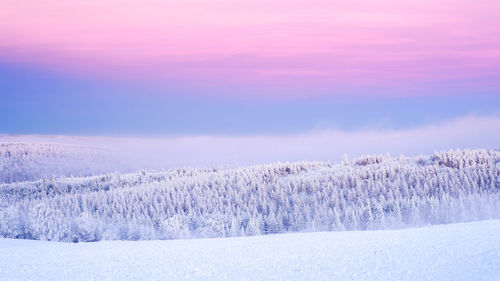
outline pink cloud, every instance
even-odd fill
[[[58,70],[80,73],[161,81],[167,79],[237,85],[286,88],[306,88],[314,86],[328,88],[342,88],[375,86],[408,87],[421,83],[433,83],[437,81],[483,79],[482,83],[495,90],[499,90],[500,72],[500,20],[497,16],[500,12],[500,2],[496,1],[321,1],[233,1],[227,0],[205,1],[120,1],[114,0],[92,1],[21,1],[3,0],[0,10],[0,60],[40,65]],[[422,95],[421,91],[415,91],[415,95]]]

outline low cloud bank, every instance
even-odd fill
[[[402,153],[408,155],[432,153],[437,150],[477,148],[500,149],[500,116],[481,117],[475,116],[469,116],[438,124],[429,125],[420,128],[401,130],[376,130],[370,129],[354,131],[315,131],[294,135],[276,136],[195,136],[152,138],[122,137],[94,137],[37,135],[0,135],[0,142],[33,142],[82,145],[108,149],[115,152],[120,161],[131,169],[142,168],[166,168],[192,166],[228,166],[267,163],[278,161],[294,161],[307,160],[338,161],[345,155],[352,157],[367,154],[385,154],[398,155]]]

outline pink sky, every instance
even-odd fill
[[[213,1],[122,1],[112,0],[90,1],[76,0],[70,1],[42,0],[34,1],[0,0],[0,62],[21,63],[74,74],[157,81],[176,80],[213,85],[244,85],[259,88],[293,88],[350,89],[354,87],[399,89],[409,95],[429,95],[419,85],[445,84],[454,81],[447,89],[453,94],[455,89],[479,87],[483,90],[498,93],[500,85],[500,1],[397,1],[393,0],[373,1],[292,1],[288,0],[250,1],[231,0]]]

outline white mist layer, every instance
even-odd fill
[[[25,135],[0,135],[0,143],[25,143],[34,142],[86,146],[105,149],[113,152],[114,156],[107,161],[109,165],[108,170],[128,171],[151,168],[155,169],[185,167],[222,166],[231,166],[266,163],[280,161],[338,161],[345,155],[352,157],[368,154],[416,155],[421,154],[429,154],[439,150],[475,148],[496,149],[500,148],[500,116],[486,117],[470,116],[439,124],[429,125],[421,128],[401,130],[377,130],[341,131],[335,130],[319,131],[287,136],[194,136],[154,138],[122,137],[88,137]]]

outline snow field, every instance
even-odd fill
[[[417,228],[396,230],[328,232],[283,234],[247,237],[156,241],[104,241],[92,243],[64,243],[28,240],[0,239],[0,279],[5,280],[500,280],[500,219],[475,222],[428,226]]]

